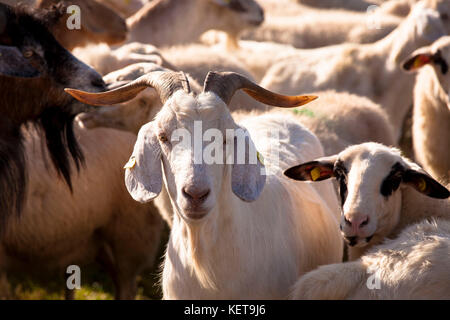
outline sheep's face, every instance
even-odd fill
[[[236,35],[246,28],[256,27],[262,24],[264,20],[264,12],[261,6],[255,0],[207,0],[211,7],[207,10],[214,16],[218,16],[217,23],[222,22],[222,25],[218,25],[217,29],[231,34]],[[206,0],[199,0],[202,1]]]
[[[406,59],[403,63],[403,69],[407,71],[415,71],[421,69],[422,67],[429,66],[433,68],[440,85],[445,94],[447,105],[450,109],[450,36],[446,36],[441,38],[428,47],[421,48],[417,50]]]
[[[285,175],[298,180],[309,180],[318,181],[333,177],[338,180],[342,207],[342,216],[340,226],[343,236],[348,242],[350,246],[363,247],[371,243],[378,243],[392,232],[400,219],[402,200],[402,188],[413,187],[418,191],[431,197],[440,198],[447,198],[449,194],[448,190],[429,176],[417,165],[403,158],[398,151],[375,143],[366,143],[361,145],[351,146],[337,155],[321,159],[292,168],[286,171]]]

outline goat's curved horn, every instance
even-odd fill
[[[188,80],[185,74],[181,72],[165,71],[155,71],[140,77],[137,79],[117,89],[99,93],[91,93],[74,89],[66,89],[64,90],[76,99],[86,104],[97,106],[111,105],[128,101],[132,99],[145,89],[152,86],[157,92],[163,104],[170,98],[175,91],[183,89],[189,94],[190,90]]]
[[[244,76],[233,72],[209,72],[206,78],[204,85],[203,92],[213,92],[216,94],[228,105],[237,90],[242,89],[247,94],[256,100],[265,104],[279,107],[288,108],[297,107],[317,99],[317,96],[309,96],[305,95],[291,96],[282,95],[272,92],[261,87],[254,83]]]

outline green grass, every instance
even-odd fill
[[[18,274],[8,274],[8,277],[0,275],[0,300],[6,299],[25,300],[61,300],[65,299],[65,280],[63,275],[53,275],[53,278],[40,276],[39,277],[17,273]],[[81,266],[81,280],[82,288],[75,291],[75,300],[109,300],[114,299],[114,285],[109,275],[96,264],[85,266]],[[169,230],[167,226],[163,233],[159,251],[153,267],[149,270],[145,270],[137,279],[138,287],[138,293],[136,297],[137,300],[162,299],[162,293],[158,283],[159,279],[159,267],[162,263],[165,246],[168,240]]]

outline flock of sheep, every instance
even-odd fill
[[[116,299],[133,299],[137,293],[136,277],[155,262],[165,222],[171,229],[162,266],[161,285],[164,299],[450,299],[450,39],[450,0],[81,0],[0,0],[0,185],[0,276],[10,272],[63,274],[68,266],[99,261],[113,279]],[[180,127],[193,134],[200,121],[203,132],[212,129],[226,137],[218,144],[225,157],[238,153],[234,138],[225,134],[228,129],[245,133],[245,162],[198,164],[193,146],[178,147],[173,138]],[[81,30],[67,30],[67,6],[75,4],[81,9]],[[410,131],[413,137],[413,161],[402,155],[400,141]],[[257,150],[257,162],[250,162],[252,146]],[[406,120],[412,108],[412,124]],[[202,150],[208,147],[207,141],[201,141]],[[260,172],[270,167],[268,176]]]

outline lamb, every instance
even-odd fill
[[[156,0],[147,4],[135,14],[127,19],[127,23],[129,30],[129,42],[139,42],[152,44],[158,47],[167,46],[178,44],[184,44],[197,41],[201,34],[210,29],[215,29],[223,31],[233,35],[240,33],[242,29],[259,26],[264,21],[264,13],[261,7],[253,0],[187,0],[183,1],[173,0]],[[170,20],[170,28],[161,27],[166,25]]]
[[[64,178],[70,188],[72,169],[68,158],[71,156],[77,169],[83,162],[83,156],[73,132],[72,121],[77,114],[92,108],[73,99],[63,91],[64,85],[70,85],[90,91],[104,91],[104,83],[99,74],[75,58],[57,42],[43,24],[46,17],[36,18],[39,12],[31,13],[2,4],[0,4],[0,56],[0,87],[3,94],[0,106],[2,116],[0,122],[0,229],[4,230],[6,222],[11,215],[22,210],[27,180],[27,166],[25,162],[24,141],[21,126],[30,122],[42,130],[50,157],[59,175]]]
[[[433,176],[448,184],[450,177],[450,154],[446,146],[450,146],[450,77],[449,73],[450,55],[450,37],[447,36],[440,39],[431,46],[419,49],[410,56],[403,64],[404,69],[410,71],[420,70],[416,80],[414,93],[413,130],[412,128],[414,152],[416,160]]]
[[[389,298],[402,299],[445,298],[449,295],[448,279],[450,243],[450,192],[425,172],[416,164],[401,156],[398,150],[374,143],[365,143],[350,147],[338,154],[293,167],[284,173],[293,179],[307,181],[320,181],[334,176],[339,182],[343,213],[341,221],[341,229],[345,239],[350,243],[349,256],[354,262],[324,266],[302,277],[294,287],[293,298],[362,299]],[[367,273],[373,275],[375,272],[381,283],[381,290],[370,290],[366,285]]]
[[[427,2],[420,2],[415,6],[413,11],[397,29],[385,38],[372,44],[345,44],[317,49],[302,50],[298,49],[293,52],[288,53],[269,69],[261,82],[264,87],[287,94],[299,90],[305,92],[312,92],[333,89],[340,92],[345,91],[368,97],[385,109],[393,126],[396,139],[400,137],[403,121],[412,103],[412,92],[414,84],[414,79],[405,74],[400,68],[400,64],[410,53],[416,49],[429,44],[450,32],[450,21],[441,19],[444,11],[438,12],[427,7]],[[441,0],[435,3],[443,6],[439,9],[450,13],[450,2]]]
[[[300,272],[310,270],[320,264],[342,260],[342,246],[336,226],[337,202],[330,183],[318,185],[325,197],[317,197],[318,189],[305,185],[293,184],[276,174],[262,175],[260,169],[266,168],[267,172],[276,172],[300,158],[307,159],[323,153],[319,142],[315,136],[288,117],[271,114],[247,118],[238,126],[226,107],[235,91],[241,89],[263,103],[285,107],[299,106],[315,98],[307,96],[285,97],[265,90],[244,77],[234,73],[210,73],[205,81],[203,92],[196,96],[190,89],[189,83],[184,74],[171,72],[153,72],[121,88],[102,94],[92,94],[76,90],[67,90],[76,98],[95,105],[113,104],[128,100],[149,86],[156,88],[164,105],[154,120],[141,128],[136,145],[127,167],[125,180],[128,190],[134,199],[141,202],[151,201],[161,192],[163,178],[161,163],[164,162],[164,179],[174,212],[173,225],[164,264],[162,283],[164,299],[286,298],[290,287]],[[216,161],[209,165],[204,162],[194,164],[190,135],[197,135],[199,122],[203,127],[199,134],[214,132]],[[280,164],[275,164],[276,156],[269,151],[271,145],[280,153]],[[246,150],[236,151],[235,139],[239,139]],[[267,137],[270,132],[279,132],[280,138]],[[227,158],[236,164],[219,164]],[[207,145],[202,143],[200,147],[202,153]],[[226,129],[230,130],[227,137],[223,138]],[[234,135],[236,129],[239,133],[239,138]],[[173,132],[175,127],[184,129]],[[301,154],[295,150],[301,146]]]
[[[284,174],[290,178],[303,181],[320,181],[334,177],[339,182],[342,211],[341,222],[341,229],[344,237],[349,244],[349,257],[351,261],[357,259],[372,247],[383,242],[385,238],[395,238],[408,225],[418,223],[428,217],[450,219],[450,201],[446,200],[450,194],[448,190],[424,171],[416,164],[403,157],[397,149],[387,147],[377,143],[369,142],[358,145],[351,146],[340,153],[332,156],[322,158],[290,168]]]
[[[450,266],[450,221],[446,220],[436,219],[415,224],[404,230],[397,239],[388,241],[384,244],[376,247],[357,261],[321,266],[316,270],[303,275],[293,288],[292,299],[403,299],[419,300],[426,299],[450,299],[450,282],[448,281]]]

